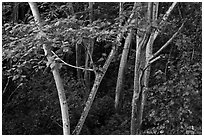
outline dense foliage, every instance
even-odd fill
[[[95,40],[93,55],[93,60],[99,68],[104,63],[112,44],[116,44],[116,36],[120,31],[118,14],[119,8],[119,3],[94,3],[94,22],[90,24],[88,21],[88,14],[85,10],[89,3],[73,3],[75,15],[70,15],[67,3],[38,3],[38,7],[44,22],[43,29],[49,37],[49,41],[43,40],[39,40],[42,36],[34,22],[27,3],[18,3],[28,8],[18,8],[20,14],[23,10],[26,15],[19,15],[16,23],[12,17],[16,16],[11,12],[14,7],[13,3],[3,3],[2,8],[2,15],[3,19],[2,30],[2,97],[3,101],[2,124],[3,134],[30,134],[34,135],[45,134],[62,134],[62,126],[60,108],[56,89],[54,81],[50,71],[46,71],[46,61],[42,47],[43,44],[50,44],[57,55],[69,64],[75,65],[75,45],[79,44],[85,52],[87,46],[83,43],[90,43],[86,39],[91,38]],[[151,85],[147,98],[142,126],[142,134],[202,134],[202,66],[201,62],[202,48],[201,7],[201,3],[179,3],[167,23],[167,27],[162,32],[156,40],[153,47],[155,51],[161,47],[175,32],[184,18],[189,18],[182,32],[176,38],[167,49],[162,52],[164,58],[152,65],[150,85]],[[122,111],[121,115],[115,114],[114,103],[115,89],[118,70],[123,44],[119,49],[117,54],[110,66],[101,84],[95,100],[87,118],[81,134],[130,134],[131,101],[132,97],[135,51],[133,42],[129,57],[125,79]],[[71,130],[73,130],[77,123],[83,109],[86,100],[83,86],[76,76],[76,69],[67,66],[63,66],[60,71],[63,79],[70,111]],[[124,14],[124,19],[129,16],[132,9],[133,3],[125,3],[124,8],[126,12]],[[170,3],[161,3],[159,9],[160,14],[164,14]],[[85,56],[83,52],[82,56]]]

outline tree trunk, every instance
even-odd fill
[[[19,4],[21,3],[17,2],[14,2],[13,5],[13,13],[12,11],[13,21],[15,23],[17,23],[19,18],[19,6],[20,8]]]
[[[89,2],[89,8],[90,12],[89,13],[89,18],[91,24],[93,21],[93,2]]]
[[[127,60],[130,46],[132,38],[132,33],[133,33],[131,29],[131,31],[128,35],[125,41],[124,48],[123,50],[121,59],[119,69],[117,83],[116,87],[115,102],[115,107],[117,112],[119,113],[120,109],[121,109],[122,101],[121,97],[119,96],[123,94],[123,84],[124,76],[126,68]]]
[[[74,135],[79,135],[80,133],[87,116],[94,100],[96,94],[102,80],[112,60],[116,52],[116,48],[117,47],[113,46],[111,51],[103,67],[104,68],[102,68],[98,70],[96,70],[96,75],[95,79],[94,84],[90,93],[84,109],[84,111],[83,111],[79,121],[73,132]]]
[[[144,44],[144,53],[142,57],[141,55],[141,60],[143,60],[142,67],[140,68],[142,68],[144,72],[140,73],[139,84],[139,99],[137,101],[138,110],[137,110],[136,133],[136,134],[140,134],[140,128],[142,123],[143,113],[145,103],[145,99],[148,86],[147,83],[148,85],[150,71],[150,67],[148,67],[145,71],[144,69],[145,67],[148,63],[148,59],[151,57],[152,53],[152,45],[147,46],[149,45],[145,43]],[[148,3],[147,16],[147,20],[149,24],[150,24],[149,29],[147,33],[151,34],[151,27],[153,11],[153,3],[151,2]],[[148,42],[150,39],[151,35],[150,35],[147,40]],[[144,77],[143,79],[143,74],[141,73],[144,73]],[[146,50],[145,48],[146,46]]]
[[[138,127],[137,126],[137,108],[138,110],[137,105],[137,101],[139,98],[139,92],[141,87],[140,86],[139,75],[140,77],[140,64],[141,52],[142,48],[141,45],[138,45],[137,49],[136,50],[135,64],[134,79],[134,87],[133,91],[132,106],[131,122],[131,135],[135,135],[137,132]],[[138,41],[136,41],[136,46],[138,42]],[[137,40],[137,38],[135,39]]]
[[[139,45],[139,46],[136,51],[135,69],[134,86],[134,90],[132,104],[131,128],[131,134],[140,134],[140,127],[142,123],[143,112],[145,101],[146,92],[148,91],[148,86],[150,71],[150,66],[154,61],[151,60],[155,59],[158,54],[162,49],[163,51],[163,47],[166,47],[171,40],[177,35],[178,31],[174,34],[170,40],[159,50],[153,55],[152,54],[152,49],[153,43],[157,36],[158,36],[159,32],[158,30],[153,30],[152,27],[152,22],[154,22],[157,20],[158,8],[158,3],[148,3],[147,15],[147,19],[149,26],[147,26],[146,32],[144,36],[143,35],[143,39]],[[165,25],[164,21],[165,22],[173,9],[177,3],[173,3],[170,7],[169,9],[163,17],[161,22],[159,23],[159,27],[164,27]],[[140,69],[142,70],[140,72],[139,68]],[[179,29],[180,30],[181,26]]]
[[[38,27],[41,27],[41,20],[38,8],[36,3],[34,2],[29,2],[29,5],[31,9],[33,15],[36,23],[38,23],[36,24],[40,26]],[[40,29],[41,29],[42,28],[40,28]]]
[[[132,38],[133,31],[131,28],[130,32],[127,37],[125,41],[124,48],[123,50],[121,59],[119,69],[117,83],[116,87],[115,102],[115,108],[117,113],[119,113],[119,112],[121,108],[122,102],[121,95],[123,94],[122,90],[123,92],[123,82],[125,70],[126,69],[127,59],[128,55],[131,42]],[[135,23],[136,20],[132,18],[134,17],[136,12],[135,11],[137,7],[136,3],[135,3],[133,8],[132,13],[129,18],[127,22],[128,23],[133,23],[131,24]],[[120,6],[119,13],[120,11],[119,15],[121,19],[122,17],[123,5],[123,3],[120,3]],[[120,28],[122,25],[122,19],[120,21]]]
[[[90,57],[91,55],[92,56],[94,45],[94,40],[90,38],[89,43],[88,45],[87,43],[86,53],[85,68],[89,68],[90,66]],[[84,76],[86,88],[89,93],[90,90],[90,71],[85,70]],[[90,13],[89,11],[89,16],[90,24],[92,23],[93,19],[93,2],[89,2],[89,9]],[[89,54],[90,52],[90,55]]]
[[[76,66],[79,67],[81,66],[81,52],[82,54],[81,49],[81,45],[80,44],[76,44],[76,48],[75,46],[76,50]],[[82,71],[81,70],[77,68],[77,78],[80,82],[82,78]]]
[[[65,94],[65,90],[64,89],[62,80],[60,76],[59,71],[60,66],[58,62],[54,60],[54,58],[52,56],[51,49],[50,51],[49,45],[44,44],[43,47],[44,51],[46,54],[46,56],[49,63],[50,61],[49,67],[51,67],[51,68],[56,85],[58,93],[61,109],[62,116],[63,130],[63,134],[65,135],[69,135],[70,133],[70,123],[69,119],[68,106]],[[29,2],[29,3],[31,10],[36,22],[39,26],[40,31],[42,31],[41,26],[41,21],[39,12],[37,6],[37,4],[33,2]],[[46,37],[46,36],[44,37],[48,40]]]
[[[56,85],[58,91],[58,95],[60,103],[61,111],[63,127],[63,134],[66,135],[70,135],[70,123],[69,118],[68,105],[66,97],[64,88],[62,80],[60,76],[59,69],[59,63],[56,63],[54,69],[52,71]]]
[[[88,44],[86,44],[86,53],[85,66],[86,70],[87,69],[91,66],[91,62],[90,62],[93,52],[94,44],[94,40],[90,38],[88,41]],[[84,75],[84,79],[87,91],[87,96],[89,93],[91,84],[90,83],[90,71],[85,70]]]
[[[120,22],[119,26],[120,25],[121,28],[123,21],[122,16],[123,18],[123,2],[120,2],[119,8],[120,6],[119,11]]]

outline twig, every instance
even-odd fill
[[[49,118],[60,127],[62,128],[64,127],[55,120],[51,117]]]
[[[160,56],[159,56],[155,58],[148,62],[148,63],[144,68],[143,70],[142,68],[142,73],[140,78],[140,82],[141,81],[145,71],[150,65],[162,57]]]
[[[10,79],[10,76],[7,81],[6,86],[5,86],[3,91],[2,94],[4,94],[5,93],[9,83]]]
[[[80,67],[75,66],[67,63],[60,58],[59,56],[52,51],[51,51],[57,58],[57,60],[59,60],[66,65],[74,68],[79,69],[91,71],[95,71],[92,69],[88,69]]]
[[[170,60],[171,55],[173,48],[173,46],[171,46],[170,52],[168,58],[165,68],[165,76],[167,76],[167,70]]]
[[[13,94],[14,94],[19,87],[23,85],[24,84],[20,83],[13,92],[12,92],[7,100],[6,105],[5,103],[5,107],[2,114],[2,117],[5,112],[6,108],[8,104],[8,102]]]

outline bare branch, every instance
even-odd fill
[[[75,66],[67,63],[64,61],[56,54],[52,51],[51,51],[57,58],[57,59],[66,65],[74,68],[79,69],[91,71],[95,71],[92,69],[87,69],[80,67]]]
[[[173,10],[177,3],[178,2],[173,2],[171,6],[169,8],[165,15],[163,17],[160,23],[160,25],[164,24],[164,23],[168,18],[170,14]]]
[[[173,10],[177,3],[178,2],[176,2],[172,3],[172,4],[169,8],[165,14],[162,18],[161,22],[159,24],[160,27],[162,28],[165,23],[165,22],[168,18],[170,14]],[[157,37],[160,31],[160,30],[157,29],[154,33],[153,40],[154,41]]]
[[[161,52],[162,51],[168,46],[177,35],[183,27],[186,21],[186,19],[182,24],[178,30],[166,43],[155,53],[154,54],[150,59],[150,61],[160,54]]]

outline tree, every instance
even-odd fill
[[[124,46],[121,59],[119,69],[117,83],[116,88],[115,103],[115,107],[117,111],[118,113],[121,107],[122,101],[120,98],[120,95],[123,90],[123,81],[126,68],[127,61],[129,50],[131,43],[132,39],[133,31],[134,30],[130,29],[130,32],[129,32],[127,37],[126,37]],[[137,13],[135,11],[137,7],[136,3],[133,8],[133,12],[129,19],[131,19],[131,16],[136,16],[133,14]],[[122,11],[122,6],[120,2],[120,12],[123,12]],[[123,14],[121,13],[120,13],[120,15]],[[119,17],[121,18],[123,17]]]
[[[152,55],[152,45],[158,34],[158,30],[156,30],[152,29],[151,20],[155,21],[157,21],[152,19],[157,19],[157,15],[156,16],[155,13],[157,14],[158,7],[157,3],[156,6],[153,6],[153,3],[148,3],[147,17],[147,21],[151,25],[146,26],[146,30],[142,40],[140,44],[140,41],[136,52],[135,67],[134,88],[134,92],[132,102],[132,106],[131,127],[131,134],[140,134],[140,129],[142,121],[142,118],[145,100],[145,95],[148,90],[149,72],[150,71],[148,68],[153,62],[160,58],[159,53],[165,48],[169,45],[169,44],[182,28],[184,23],[181,26],[178,30],[158,51]],[[160,22],[158,27],[163,27],[165,26],[164,22],[168,17],[173,9],[177,3],[173,3],[172,5],[163,17],[161,22]],[[146,51],[146,55],[145,57],[145,53]],[[144,78],[142,77],[145,76]]]
[[[44,44],[43,47],[45,54],[46,58],[47,57],[48,62],[47,66],[51,68],[58,92],[59,99],[61,108],[63,127],[63,134],[65,135],[69,135],[70,133],[70,126],[69,115],[67,102],[65,94],[65,91],[63,86],[63,82],[60,76],[59,69],[60,69],[60,65],[56,58],[53,58],[53,54],[51,50],[50,49],[49,45]],[[42,31],[41,27],[42,27],[40,16],[37,6],[37,4],[32,2],[29,2],[30,7],[36,22],[39,27],[41,35],[46,39],[46,34]]]
[[[91,57],[93,53],[94,43],[94,39],[91,38],[85,41],[86,45],[85,43],[86,51],[86,55],[85,64],[85,68],[89,68],[91,65]],[[87,92],[87,96],[90,90],[91,83],[90,82],[90,72],[86,70],[85,69],[84,76],[85,83],[87,90],[86,88]],[[93,2],[89,2],[89,7],[88,7],[90,12],[89,13],[89,23],[91,24],[93,21]]]

